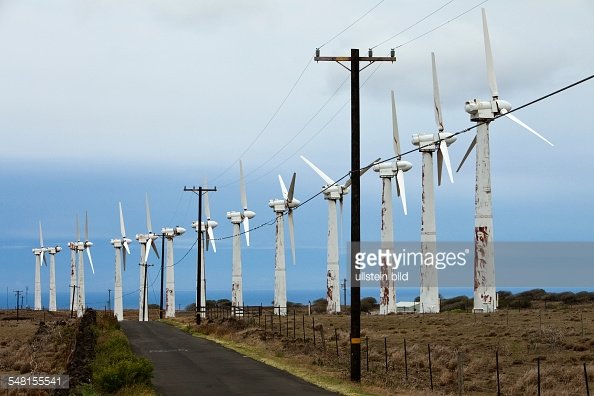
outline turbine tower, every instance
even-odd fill
[[[77,234],[78,242],[77,240],[78,263],[78,303],[77,316],[82,317],[86,308],[85,301],[85,292],[84,269],[84,258],[82,252],[86,250],[93,275],[94,273],[94,268],[90,251],[90,247],[94,244],[89,241],[88,224],[88,213],[85,211],[85,241],[80,241],[80,233],[78,229],[78,218],[77,221]]]
[[[328,222],[327,245],[327,261],[326,280],[327,292],[326,296],[327,304],[327,313],[332,314],[340,312],[341,308],[340,303],[339,255],[338,232],[336,202],[339,201],[342,209],[343,196],[348,193],[352,181],[350,177],[344,185],[339,185],[321,170],[306,158],[301,155],[302,160],[308,164],[326,183],[322,188],[324,199],[328,201]],[[360,176],[362,176],[378,159],[374,163],[360,170]]]
[[[78,287],[76,264],[77,262],[78,245],[77,242],[69,242],[67,247],[71,250],[70,271],[70,289],[69,293],[70,297],[69,309],[78,312],[78,297],[76,292]],[[77,239],[80,239],[78,216],[77,215],[76,222],[76,227]]]
[[[206,241],[206,249],[208,249],[208,240],[211,244],[213,250],[216,254],[216,247],[213,229],[217,227],[218,223],[215,221],[211,220],[211,216],[208,196],[208,192],[204,192],[205,206],[205,210],[207,219],[206,222],[201,222],[201,229],[202,235],[205,235]],[[200,280],[201,284],[200,307],[205,308],[206,306],[206,288],[205,265],[205,245],[204,241],[200,241],[199,247],[201,250],[201,269]],[[198,220],[192,222],[192,226],[198,233]],[[205,312],[199,312],[200,317],[205,317]],[[196,301],[198,301],[198,297],[196,294]]]
[[[248,210],[246,193],[242,162],[240,159],[240,187],[241,201],[243,208],[243,212],[235,211],[227,212],[227,217],[231,222],[233,226],[233,256],[232,279],[232,307],[239,308],[243,308],[242,270],[240,235],[240,225],[242,223],[246,240],[246,244],[249,248],[249,220],[255,216],[255,212]]]
[[[465,111],[470,114],[470,120],[477,123],[477,132],[457,170],[457,172],[476,145],[476,167],[474,253],[474,310],[488,312],[497,309],[493,239],[493,226],[492,203],[489,140],[489,125],[494,119],[503,115],[515,122],[552,146],[553,144],[533,129],[508,112],[511,110],[511,104],[499,98],[494,68],[485,10],[482,9],[483,28],[488,82],[492,97],[490,100],[483,101],[476,99],[470,100],[465,103]]]
[[[422,207],[421,230],[421,247],[422,257],[435,257],[436,249],[435,204],[434,193],[433,158],[433,153],[437,151],[438,185],[441,185],[442,168],[444,161],[451,182],[454,183],[448,147],[457,139],[450,133],[443,132],[444,126],[442,115],[434,53],[432,53],[432,62],[435,120],[438,130],[438,134],[415,134],[412,138],[412,144],[418,146],[422,156]],[[420,267],[420,313],[438,313],[440,309],[438,282],[438,271],[435,265],[424,265],[424,260]]]
[[[393,251],[394,247],[393,215],[392,206],[392,178],[396,177],[397,189],[397,193],[401,198],[404,214],[407,215],[407,208],[406,193],[404,181],[404,173],[412,168],[412,164],[407,161],[401,160],[400,140],[399,136],[395,103],[394,92],[391,90],[393,148],[396,156],[396,160],[376,164],[373,168],[376,173],[377,171],[382,182],[381,233],[380,232],[381,248],[385,250]],[[396,294],[395,281],[393,277],[393,268],[387,264],[385,257],[382,257],[382,264],[380,267],[381,274],[380,283],[380,314],[396,313]]]
[[[145,199],[146,218],[147,226],[147,234],[137,234],[136,239],[140,243],[141,249],[139,272],[139,321],[149,321],[148,310],[148,291],[146,275],[147,275],[148,257],[150,252],[150,248],[152,248],[158,258],[159,258],[159,254],[156,245],[154,241],[159,237],[152,232],[152,225],[148,198],[148,194],[146,194]]]
[[[294,222],[293,215],[293,209],[299,206],[300,202],[294,198],[294,192],[296,175],[294,172],[292,180],[288,191],[281,176],[278,176],[283,196],[283,199],[274,199],[269,201],[269,205],[273,210],[276,216],[276,234],[275,257],[275,267],[274,306],[275,313],[279,315],[286,316],[287,312],[286,277],[285,252],[284,245],[284,212],[288,211],[289,232],[291,245],[293,264],[295,264]]]
[[[118,321],[123,321],[123,304],[122,281],[122,269],[121,264],[123,261],[123,269],[126,270],[126,254],[130,254],[129,245],[132,241],[128,238],[126,236],[123,213],[121,202],[119,202],[120,225],[121,239],[111,239],[110,243],[114,246],[115,252],[115,273],[114,296],[114,315]],[[122,250],[124,247],[125,251]]]
[[[57,311],[56,292],[55,277],[55,255],[63,249],[57,245],[56,246],[45,249],[50,255],[50,275],[49,298],[49,311],[53,312]],[[41,234],[41,223],[40,225],[40,236]]]
[[[161,228],[162,235],[166,238],[167,246],[166,280],[166,307],[165,318],[171,318],[175,317],[175,291],[174,268],[174,263],[173,240],[176,237],[185,233],[186,229],[178,226],[171,228]]]
[[[35,268],[35,289],[34,310],[42,310],[41,291],[41,266],[45,261],[46,263],[44,254],[48,249],[44,247],[43,238],[42,233],[41,222],[39,222],[39,227],[40,247],[32,249],[33,254],[34,254],[36,259]]]

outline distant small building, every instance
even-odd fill
[[[400,301],[396,303],[397,312],[408,312],[412,313],[419,312],[420,308],[420,302]]]

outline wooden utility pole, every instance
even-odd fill
[[[188,188],[184,186],[184,192],[191,191],[198,195],[198,216],[196,228],[198,237],[197,246],[198,252],[197,257],[197,261],[196,302],[196,324],[200,326],[201,320],[201,288],[202,254],[202,194],[210,191],[217,192],[216,186],[212,189],[201,187],[203,186]]]
[[[16,300],[17,306],[16,304],[17,323],[19,320],[19,299],[21,298],[23,291],[19,290],[15,290],[14,292],[16,296]]]
[[[347,305],[346,290],[347,280],[345,277],[343,280],[343,286],[342,284],[343,292],[343,297],[344,305],[345,305],[344,309],[346,312]]]
[[[314,58],[315,62],[326,61],[336,62],[351,72],[351,79],[351,206],[351,238],[350,242],[351,256],[351,375],[351,381],[360,382],[361,378],[361,349],[360,326],[360,292],[359,271],[354,264],[356,253],[359,249],[360,239],[360,149],[360,71],[376,62],[385,61],[394,63],[396,59],[393,48],[389,57],[374,57],[370,48],[368,57],[359,57],[359,49],[351,49],[351,57],[321,57],[319,47]],[[360,62],[370,62],[361,69]],[[340,62],[350,62],[350,68],[346,66]]]

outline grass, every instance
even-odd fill
[[[428,343],[431,348],[433,382],[435,394],[456,394],[458,390],[458,358],[462,358],[465,394],[494,394],[497,389],[495,353],[499,353],[500,383],[503,394],[537,394],[536,361],[540,357],[541,367],[542,395],[556,395],[585,394],[583,363],[587,364],[589,381],[594,380],[594,305],[590,304],[573,306],[548,304],[547,309],[512,310],[486,314],[451,312],[425,316],[412,314],[380,316],[367,314],[361,318],[362,346],[362,385],[353,385],[349,380],[349,339],[350,317],[345,315],[296,316],[296,337],[293,339],[293,316],[283,317],[281,321],[267,313],[267,333],[264,332],[264,317],[252,319],[250,323],[226,319],[222,319],[196,327],[191,316],[175,318],[176,325],[189,331],[220,343],[245,355],[287,371],[325,388],[345,394],[430,394],[429,380]],[[320,331],[316,331],[316,346],[313,345],[312,317],[317,328],[324,327],[326,351],[322,350]],[[404,352],[403,343],[406,338],[407,346],[408,379],[405,379]],[[369,372],[366,366],[367,353],[365,343],[366,336],[369,343]],[[387,341],[388,370],[385,365],[384,337]],[[305,342],[303,338],[302,319],[305,319]],[[335,354],[338,341],[339,357]],[[271,317],[274,327],[271,331]]]

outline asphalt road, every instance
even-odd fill
[[[128,337],[133,351],[138,355],[148,358],[154,365],[154,374],[153,383],[158,393],[164,395],[318,395],[335,395],[290,374],[244,356],[208,340],[192,336],[172,326],[156,322],[122,321],[121,326]]]

